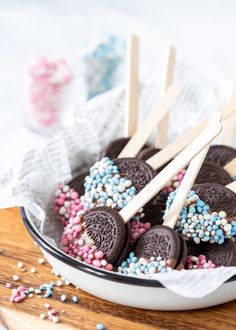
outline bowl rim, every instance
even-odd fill
[[[64,263],[68,264],[70,266],[88,274],[107,280],[124,284],[142,286],[151,287],[166,288],[162,283],[157,280],[149,279],[145,278],[133,277],[104,270],[99,269],[92,266],[69,256],[59,249],[51,244],[46,239],[42,237],[40,233],[32,224],[30,220],[27,215],[24,207],[20,207],[20,215],[27,230],[32,237],[35,242],[44,250],[52,256],[57,259]],[[224,282],[225,283],[233,281],[236,281],[236,274]]]

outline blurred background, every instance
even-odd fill
[[[124,82],[125,37],[132,32],[139,34],[141,41],[141,77],[157,73],[164,60],[168,44],[174,44],[177,48],[179,58],[200,68],[202,72],[207,73],[218,81],[230,81],[234,76],[236,65],[236,46],[234,42],[234,33],[236,29],[236,2],[232,0],[202,0],[194,1],[181,0],[177,1],[167,0],[86,0],[0,0],[0,152],[1,156],[0,174],[17,161],[27,150],[44,145],[60,127],[73,124],[75,114],[89,98]],[[97,76],[93,72],[100,72]]]

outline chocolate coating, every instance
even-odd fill
[[[120,153],[123,149],[130,139],[131,138],[120,138],[113,141],[106,147],[102,150],[100,155],[100,159],[106,156],[110,158],[111,159],[117,158]]]
[[[191,241],[187,241],[187,245],[188,255],[197,256],[201,255],[201,254],[205,255],[207,260],[211,260],[216,266],[236,266],[236,245],[232,240],[228,239],[224,244],[211,243],[207,242],[202,242],[199,244],[195,244],[195,243]]]
[[[144,208],[144,217],[142,218],[141,219],[142,222],[150,222],[151,224],[151,226],[160,225],[163,223],[163,213],[164,215],[163,209],[163,205],[157,201],[155,201],[152,203],[147,204]]]
[[[82,173],[80,174],[76,177],[69,183],[67,184],[71,187],[69,188],[73,188],[74,190],[78,192],[79,196],[85,195],[84,194],[84,185],[85,177],[90,174],[86,172],[87,173]]]
[[[124,222],[122,218],[117,211],[111,208],[105,207],[98,207],[91,210],[85,214],[84,219],[84,224],[88,235],[92,240],[94,244],[97,249],[102,251],[105,255],[106,260],[110,263],[115,264],[116,260],[124,246],[126,233],[125,228]]]
[[[156,175],[156,172],[146,163],[144,161],[133,158],[118,158],[114,160],[114,162],[118,167],[121,174],[123,176],[132,181],[132,184],[137,188],[138,192],[144,188]]]
[[[223,167],[229,162],[235,158],[236,156],[236,150],[233,148],[228,146],[222,145],[215,145],[210,147],[207,155],[205,160],[208,161],[212,162]]]
[[[153,147],[147,147],[140,151],[137,157],[137,159],[143,160],[145,161],[152,157],[154,155],[161,150],[162,149],[160,149]]]
[[[200,198],[202,200],[209,206],[212,212],[214,211],[218,212],[221,211],[225,211],[228,217],[233,217],[236,215],[235,211],[236,201],[236,194],[232,191],[224,186],[217,183],[213,184],[214,183],[207,183],[203,184],[195,184],[192,189]]]
[[[198,184],[205,183],[219,183],[223,185],[226,185],[232,182],[232,180],[229,174],[220,166],[216,164],[209,162],[204,162],[202,166],[196,179],[195,183],[200,183]]]
[[[162,225],[163,226],[158,225],[153,227],[142,235],[137,241],[135,248],[135,253],[138,257],[142,257],[146,258],[155,257],[161,256],[162,258],[166,259],[171,262],[171,266],[174,268],[179,257],[180,249],[180,241],[177,233],[172,229],[166,226]]]

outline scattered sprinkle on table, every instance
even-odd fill
[[[70,285],[70,281],[69,280],[65,280],[65,283],[66,285]]]
[[[96,325],[96,329],[99,330],[105,330],[105,326],[101,323],[99,323]]]
[[[56,283],[58,287],[59,285],[59,287],[63,285],[63,282],[60,280],[59,279]]]
[[[65,302],[67,298],[67,297],[64,293],[63,296],[62,294],[60,298],[61,300],[61,301]]]
[[[43,258],[39,258],[38,260],[39,264],[44,264],[45,263],[45,259]]]
[[[72,301],[75,303],[77,303],[79,299],[78,298],[77,296],[72,296]]]
[[[23,268],[23,262],[18,262],[17,267],[19,268]]]
[[[12,277],[14,281],[17,281],[21,278],[17,275],[13,275]]]
[[[30,269],[31,273],[36,273],[36,267],[35,269],[34,267]]]
[[[12,284],[10,283],[6,283],[6,288],[11,288],[12,286]]]
[[[44,320],[46,318],[46,314],[45,313],[41,313],[39,317],[40,317],[40,319]]]

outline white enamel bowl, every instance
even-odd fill
[[[26,228],[40,248],[45,257],[51,265],[60,275],[69,280],[72,284],[93,295],[111,302],[132,307],[156,310],[188,310],[209,307],[231,301],[236,299],[236,276],[233,277],[212,293],[202,298],[196,299],[183,297],[172,292],[163,286],[160,282],[148,279],[139,278],[135,278],[98,269],[84,263],[76,260],[67,255],[44,239],[34,226],[30,219],[30,215],[21,207],[21,215]]]

